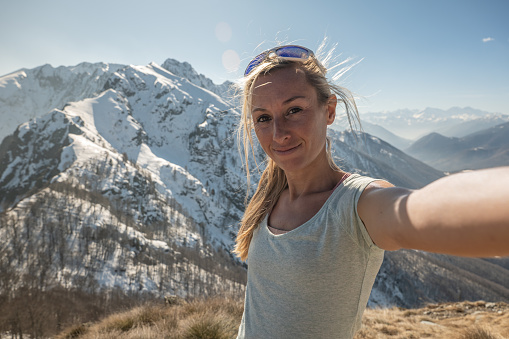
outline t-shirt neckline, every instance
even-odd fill
[[[331,193],[320,209],[319,209],[315,215],[314,215],[308,220],[302,224],[295,228],[289,231],[282,231],[284,233],[274,234],[270,228],[274,228],[268,225],[268,221],[270,213],[265,216],[263,223],[268,234],[274,237],[279,237],[295,231],[310,223],[319,215],[320,215],[325,208],[336,192],[338,187],[346,182],[353,174],[346,172],[340,180],[333,189]],[[281,230],[275,229],[279,231]]]

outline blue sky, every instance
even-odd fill
[[[189,62],[196,70],[218,83],[239,78],[251,57],[281,41],[300,44],[315,50],[326,35],[332,44],[336,43],[340,60],[350,57],[359,62],[340,83],[358,95],[361,113],[408,108],[417,109],[432,107],[446,109],[456,106],[468,106],[492,112],[509,113],[509,1],[503,0],[450,0],[404,1],[400,0],[302,1],[189,0],[171,1],[146,0],[142,1],[116,0],[82,1],[2,0],[0,15],[0,76],[22,68],[32,68],[45,64],[70,66],[85,61],[145,65],[152,61],[161,64],[168,58]],[[226,66],[238,65],[237,70],[225,69],[224,58],[229,61]]]

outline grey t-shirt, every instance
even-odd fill
[[[376,179],[361,176],[353,174],[337,187],[316,215],[296,229],[281,235],[274,235],[267,229],[267,217],[254,232],[248,254],[248,279],[246,293],[244,315],[239,329],[238,338],[351,338],[358,329],[377,273],[382,263],[384,251],[376,246],[372,241],[357,213],[357,202],[365,187]]]

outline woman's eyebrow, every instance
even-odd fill
[[[295,100],[300,99],[307,99],[307,97],[303,95],[296,95],[298,96],[294,96],[282,102],[283,106],[284,105],[288,104]],[[266,110],[265,108],[259,107],[255,107],[251,112],[251,113],[260,112],[265,112]]]
[[[287,104],[295,100],[300,99],[306,99],[306,96],[302,95],[297,95],[299,96],[295,96],[288,99],[283,102],[283,104]]]
[[[259,107],[254,107],[256,108],[252,109],[251,113],[260,112],[265,112],[266,110],[266,109]]]

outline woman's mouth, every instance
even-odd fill
[[[279,148],[273,148],[274,153],[278,155],[285,155],[293,153],[300,145],[299,143],[299,145],[291,147]]]

